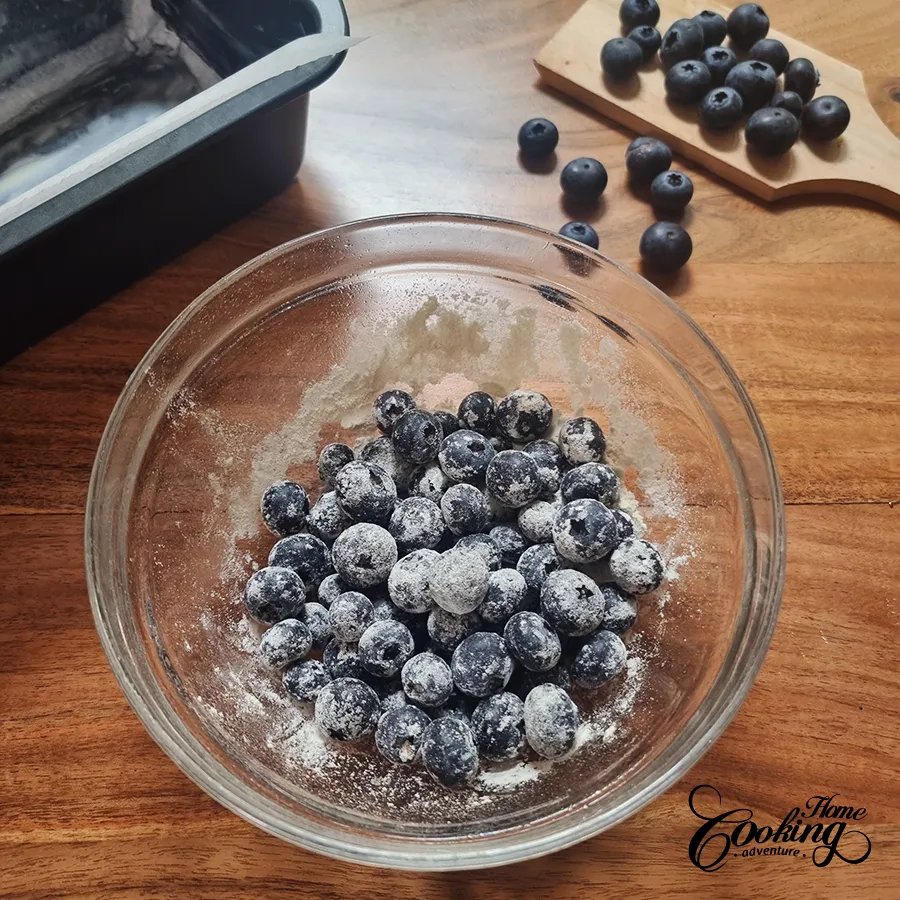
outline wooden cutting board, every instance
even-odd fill
[[[822,78],[816,96],[833,94],[845,99],[851,110],[850,126],[837,141],[822,143],[799,141],[786,155],[768,159],[748,150],[741,127],[719,134],[699,129],[695,107],[668,103],[664,88],[664,73],[657,59],[646,65],[632,81],[620,85],[605,82],[598,57],[604,42],[623,33],[618,17],[620,0],[588,0],[539,52],[534,62],[544,82],[574,97],[639,134],[658,136],[685,156],[767,201],[796,195],[833,192],[862,197],[900,211],[900,141],[881,120],[869,100],[860,71],[772,29],[768,35],[783,41],[792,58],[808,57],[819,70]],[[672,22],[709,8],[728,16],[729,9],[697,0],[665,0],[659,30],[663,34]]]

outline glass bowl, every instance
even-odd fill
[[[124,693],[152,736],[183,771],[222,804],[265,830],[303,847],[356,862],[422,870],[484,867],[533,858],[590,837],[626,818],[680,778],[721,733],[744,699],[763,660],[776,620],[784,576],[784,521],[779,479],[761,424],[736,375],[694,323],[652,285],[597,253],[545,231],[511,222],[455,215],[412,215],[353,223],[299,239],[264,254],[215,284],[182,313],[155,343],[128,382],[106,428],[94,467],[86,514],[86,564],[92,607],[105,652]],[[583,719],[577,749],[564,761],[490,768],[466,791],[446,791],[417,768],[394,768],[364,748],[331,747],[318,734],[307,710],[288,701],[277,678],[254,655],[259,632],[245,617],[241,600],[243,583],[273,543],[258,517],[261,490],[286,474],[318,488],[314,464],[319,446],[339,437],[352,443],[371,433],[370,406],[374,394],[403,385],[431,408],[445,408],[475,386],[500,396],[519,386],[540,388],[555,403],[557,421],[581,411],[598,418],[608,431],[609,457],[625,482],[624,500],[663,548],[669,579],[656,594],[641,598],[626,671],[598,692],[578,697]]]

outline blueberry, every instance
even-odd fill
[[[527,539],[515,528],[505,525],[497,525],[490,530],[489,535],[497,548],[500,556],[502,567],[514,567],[528,545]]]
[[[559,138],[558,128],[550,121],[544,118],[535,118],[527,121],[520,128],[518,134],[518,145],[523,155],[535,159],[540,159],[549,156],[556,148]]]
[[[460,549],[470,549],[480,554],[490,572],[497,571],[501,565],[501,555],[497,546],[488,534],[480,533],[474,533],[460,538],[455,545]]]
[[[703,32],[704,38],[704,47],[708,48],[720,44],[725,38],[727,34],[727,24],[725,19],[719,13],[709,10],[704,10],[693,16],[693,20],[699,25]]]
[[[399,609],[412,614],[420,614],[428,612],[432,605],[430,590],[430,579],[435,566],[441,555],[430,549],[418,549],[397,561],[388,577],[388,589],[391,600]]]
[[[450,716],[434,720],[427,728],[423,737],[421,747],[422,761],[429,774],[439,783],[445,787],[452,788],[459,787],[473,779],[478,770],[478,753],[471,730],[466,723]]]
[[[413,702],[429,708],[441,707],[449,699],[453,691],[453,682],[450,666],[439,656],[431,652],[424,652],[411,657],[402,667],[401,678],[403,688],[408,698]]]
[[[515,509],[520,508],[531,502],[541,493],[542,485],[534,457],[519,450],[509,450],[496,454],[489,464],[486,474],[486,487],[490,495],[506,506]],[[451,488],[445,495],[445,499],[449,495]]]
[[[251,576],[246,585],[244,593],[244,601],[249,614],[257,620],[270,625],[285,619],[297,618],[301,614],[306,596],[306,590],[303,580],[294,570],[281,566],[270,566],[260,569]]]
[[[482,391],[475,391],[465,396],[459,404],[457,415],[460,426],[463,429],[485,435],[491,435],[495,433],[496,417],[496,405],[492,395]]]
[[[554,543],[557,551],[563,558],[580,563],[596,562],[608,554],[617,544],[617,530],[616,521],[609,509],[599,500],[582,498],[567,502],[557,513],[553,528]]]
[[[578,637],[592,633],[602,624],[606,610],[607,598],[596,583],[586,575],[574,569],[563,569],[550,574],[543,587],[541,594],[541,607],[544,618],[561,635]]]
[[[780,155],[786,153],[794,144],[799,136],[800,124],[797,118],[791,113],[783,109],[764,107],[753,112],[748,121],[745,130],[745,138],[748,145],[757,152],[764,155]]]
[[[563,168],[560,178],[560,185],[564,194],[572,200],[579,203],[588,204],[594,203],[603,192],[607,185],[608,177],[605,167],[597,159],[582,157],[571,161]],[[640,60],[640,49],[633,45],[637,51]]]
[[[479,617],[473,613],[458,615],[445,611],[439,607],[434,607],[428,615],[427,624],[427,631],[430,638],[436,648],[445,653],[452,653],[461,641],[478,629],[480,622]]]
[[[359,521],[381,523],[388,521],[397,501],[397,492],[395,484],[388,474],[379,466],[360,461],[355,461],[348,464],[339,472],[335,482],[335,492],[341,507],[350,518]]]
[[[341,443],[330,443],[322,449],[317,462],[317,470],[320,478],[328,488],[333,489],[335,479],[341,468],[355,458],[354,452],[348,445]]]
[[[414,464],[403,458],[397,451],[391,438],[384,436],[365,442],[359,450],[359,460],[382,469],[394,483],[398,490],[403,490],[407,488],[414,469]]]
[[[804,136],[810,139],[826,141],[836,139],[845,131],[850,121],[850,111],[846,103],[841,99],[835,96],[822,96],[811,101],[805,109],[802,120]]]
[[[641,46],[629,38],[618,37],[608,40],[602,47],[600,58],[601,66],[605,75],[612,81],[621,82],[626,81],[635,75],[644,61]]]
[[[522,609],[526,599],[527,587],[524,578],[516,569],[504,568],[490,573],[486,596],[478,611],[483,621],[490,625],[503,626],[509,618]]]
[[[489,569],[480,553],[471,549],[455,547],[443,553],[432,569],[430,584],[431,599],[438,606],[455,615],[461,615],[474,611],[482,602],[487,592]]]
[[[680,224],[672,222],[657,222],[644,231],[640,241],[640,255],[645,264],[649,267],[663,273],[671,273],[683,267],[692,254],[692,242],[689,234]]]
[[[563,501],[567,503],[577,499],[590,499],[597,500],[607,506],[614,504],[619,498],[620,487],[618,478],[614,470],[608,464],[593,462],[587,462],[567,472],[561,483],[561,492]]]
[[[775,93],[777,77],[773,68],[767,63],[754,60],[739,63],[732,68],[725,79],[725,86],[733,88],[742,96],[744,112],[752,112],[767,105]]]
[[[476,486],[466,483],[454,484],[446,491],[441,499],[440,508],[448,529],[455,535],[465,535],[484,531],[488,521],[488,510],[486,497]]]
[[[644,25],[654,26],[658,23],[660,16],[660,8],[655,0],[623,0],[619,10],[619,19],[623,27],[628,30]]]
[[[338,596],[331,605],[328,610],[329,623],[334,636],[337,640],[350,643],[358,642],[363,633],[374,621],[374,609],[370,599],[357,591],[348,591]]]
[[[775,94],[770,102],[770,106],[776,108],[784,109],[790,112],[799,119],[803,116],[804,103],[799,94],[793,91],[783,91]]]
[[[378,427],[385,435],[390,435],[397,420],[406,412],[416,408],[416,404],[411,395],[401,390],[388,390],[378,395],[373,402],[373,416]]]
[[[595,229],[590,225],[583,222],[573,221],[565,224],[559,231],[560,235],[595,249],[599,249],[599,237]]]
[[[748,53],[750,60],[757,60],[768,63],[779,76],[783,73],[789,61],[789,52],[782,42],[776,39],[768,38],[762,38],[754,43]]]
[[[627,538],[611,554],[609,563],[611,576],[620,589],[628,593],[641,595],[657,590],[663,579],[663,566],[661,557],[657,549],[646,541],[635,538]]]
[[[634,520],[630,515],[619,509],[612,509],[611,511],[616,522],[617,538],[616,536],[617,545],[627,538],[634,535]]]
[[[628,147],[626,153],[626,167],[632,180],[636,183],[648,183],[660,172],[669,168],[672,162],[672,153],[669,147],[663,142],[657,139],[648,137],[637,137]]]
[[[560,504],[537,500],[521,509],[518,518],[518,523],[521,533],[530,541],[537,543],[550,543],[553,539],[553,525]]]
[[[318,588],[317,596],[320,603],[327,607],[341,594],[351,589],[336,573],[324,577]]]
[[[341,533],[352,524],[352,520],[344,513],[338,501],[336,492],[330,491],[322,494],[313,506],[309,513],[307,522],[309,530],[312,534],[327,544],[332,544]]]
[[[483,477],[495,452],[487,438],[483,435],[471,430],[462,429],[444,438],[438,456],[439,464],[446,475],[452,480],[458,482],[471,482]]]
[[[360,661],[357,644],[342,642],[336,639],[331,639],[323,650],[322,661],[325,668],[332,679],[349,677],[356,678],[362,677],[365,673]]]
[[[571,688],[573,684],[567,663],[561,662],[556,666],[544,672],[533,672],[519,666],[511,680],[509,689],[524,699],[533,688],[540,684],[553,684],[567,691]]]
[[[626,647],[619,636],[610,631],[601,630],[584,644],[576,654],[571,667],[572,676],[579,686],[587,688],[598,688],[621,672],[625,667],[627,656]]]
[[[614,585],[604,585],[601,589],[606,596],[607,600],[606,612],[602,624],[603,629],[618,634],[623,634],[631,628],[636,620],[638,609],[637,601],[632,595],[624,592]]]
[[[382,717],[388,712],[409,706],[408,700],[398,680],[394,679],[389,680],[373,679],[375,683],[373,686],[379,697],[381,703],[380,712]],[[376,741],[377,739],[377,729],[376,731]]]
[[[707,67],[710,73],[712,84],[716,86],[724,85],[727,75],[737,63],[737,56],[731,48],[718,46],[712,46],[704,50],[700,59]]]
[[[819,73],[811,61],[805,58],[797,58],[790,61],[784,70],[784,90],[798,94],[804,104],[809,103],[812,99],[819,84]]]
[[[449,699],[444,705],[433,712],[433,719],[454,718],[470,728],[471,718],[478,701],[459,692],[454,690]]]
[[[701,26],[694,20],[682,18],[674,22],[666,32],[663,38],[659,53],[661,62],[664,69],[668,69],[676,63],[685,60],[698,59],[704,49],[705,41],[704,32]]]
[[[712,130],[725,130],[731,128],[739,122],[743,114],[743,101],[741,95],[733,88],[721,86],[713,89],[701,101],[698,112],[698,117],[702,126]]]
[[[549,759],[553,759],[563,756],[574,747],[577,732],[580,722],[577,708],[565,690],[553,684],[543,683],[533,688],[528,694],[524,703],[524,719],[526,739],[531,748],[540,756]]]
[[[442,426],[436,416],[423,410],[410,410],[402,415],[395,423],[391,436],[395,450],[402,459],[414,464],[424,464],[436,458],[443,436]]]
[[[269,566],[283,566],[294,570],[301,578],[307,589],[311,591],[317,587],[325,576],[333,572],[331,553],[323,541],[312,535],[301,534],[289,536],[278,541],[271,550],[268,559]]]
[[[297,619],[286,619],[276,623],[266,631],[261,640],[259,650],[262,657],[268,665],[280,668],[288,664],[305,658],[309,653],[312,647],[312,636],[308,627],[301,621]]]
[[[371,587],[386,580],[398,558],[397,544],[389,532],[380,526],[369,523],[359,523],[352,526],[342,533],[335,542],[333,549],[333,559],[335,569],[345,583],[356,589]]]
[[[641,51],[642,55],[642,61],[646,63],[653,59],[660,47],[662,39],[658,30],[654,27],[650,25],[639,25],[633,29],[628,33],[627,38],[637,44]]]
[[[507,437],[500,435],[494,435],[489,438],[490,443],[496,453],[513,449],[513,444]]]
[[[298,700],[306,702],[314,701],[321,690],[331,679],[323,663],[317,660],[305,660],[288,666],[284,671],[282,678],[282,684],[287,693]]]
[[[521,574],[532,597],[539,597],[545,581],[549,574],[560,568],[560,559],[553,544],[546,543],[533,545],[525,550],[521,556],[516,566],[517,571]]]
[[[500,401],[497,407],[496,423],[499,433],[513,441],[527,442],[540,437],[546,432],[552,421],[553,409],[547,397],[536,391],[520,389],[512,392]]]
[[[478,703],[471,717],[471,727],[475,742],[481,755],[487,759],[497,761],[512,759],[520,755],[525,745],[524,720],[524,705],[522,700],[513,693],[505,692],[488,697]]]
[[[272,484],[263,494],[260,505],[263,521],[270,532],[280,537],[296,534],[305,528],[309,504],[307,492],[300,483],[284,480]]]
[[[315,720],[320,729],[331,738],[342,741],[357,741],[371,734],[375,729],[380,711],[380,701],[374,690],[363,682],[355,678],[346,677],[336,679],[320,688],[315,701]]]
[[[424,733],[432,721],[428,715],[414,706],[405,705],[383,713],[378,721],[375,733],[375,745],[382,756],[396,764],[412,764],[417,758]]]
[[[411,497],[421,497],[439,504],[443,494],[452,482],[437,463],[432,463],[418,468],[411,475],[409,483],[409,493]]]
[[[399,673],[406,661],[411,658],[415,651],[415,642],[409,629],[399,621],[387,620],[375,622],[363,633],[358,645],[360,662],[364,669],[371,674],[383,678],[391,677]]]
[[[689,176],[679,171],[668,171],[657,176],[651,184],[651,202],[656,210],[669,214],[680,214],[691,201],[693,194],[693,183]]]
[[[668,98],[674,101],[682,103],[696,103],[707,93],[712,85],[711,75],[705,64],[696,59],[686,59],[673,64],[665,74],[665,88]]]
[[[481,631],[464,638],[453,652],[451,660],[451,670],[456,688],[469,696],[482,698],[503,691],[513,671],[514,663],[508,652],[503,639],[497,634]]]
[[[332,636],[328,613],[328,609],[323,605],[317,602],[307,602],[299,619],[306,625],[310,633],[312,644],[312,648],[320,650],[326,646]]]
[[[458,430],[460,426],[457,415],[451,412],[445,411],[435,411],[433,414],[440,424],[442,428],[443,435],[446,436]]]
[[[727,31],[733,45],[744,50],[748,49],[755,43],[767,35],[769,28],[769,19],[761,6],[754,3],[743,3],[733,9],[727,19]]]
[[[553,668],[559,662],[562,650],[559,637],[544,618],[532,612],[522,611],[514,614],[506,623],[503,634],[504,640],[511,655],[530,671],[545,671]],[[552,573],[545,584],[545,591],[555,576],[563,572]]]
[[[444,522],[440,508],[436,502],[422,497],[414,496],[400,502],[395,508],[390,518],[389,531],[395,539],[400,553],[405,553],[412,550],[437,547],[444,533]]]
[[[567,420],[560,431],[558,441],[561,455],[570,465],[577,466],[590,462],[602,462],[606,449],[606,438],[601,428],[592,418],[582,416]]]

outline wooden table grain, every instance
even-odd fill
[[[90,469],[104,423],[130,371],[167,323],[211,282],[262,251],[311,230],[370,215],[430,209],[494,214],[557,229],[565,220],[555,173],[528,174],[517,163],[514,137],[522,120],[546,114],[561,126],[560,161],[587,154],[604,160],[611,182],[594,221],[605,252],[636,267],[638,235],[651,221],[651,211],[625,187],[623,153],[631,135],[538,85],[531,57],[577,6],[578,0],[402,0],[348,0],[354,31],[371,39],[354,49],[338,75],[313,95],[306,162],[295,184],[261,210],[109,301],[0,369],[0,898],[57,898],[431,898],[608,897],[793,898],[801,896],[900,898],[900,717],[897,641],[900,627],[900,228],[895,217],[871,205],[827,198],[767,206],[686,164],[697,188],[688,221],[696,253],[683,273],[659,282],[702,326],[740,374],[765,423],[780,467],[788,508],[788,574],[782,614],[762,674],[733,723],[692,772],[662,797],[610,832],[557,855],[497,872],[417,875],[369,870],[316,857],[271,838],[221,808],[185,778],[148,737],[114,683],[95,635],[86,596],[82,557],[83,510]],[[870,857],[860,865],[774,858],[734,859],[710,875],[690,864],[687,847],[698,822],[686,807],[689,790],[700,782],[716,785],[728,805],[753,808],[758,822],[773,822],[811,795],[832,795],[868,811],[860,825],[873,843]],[[891,0],[862,0],[857,4],[773,0],[765,5],[776,27],[865,71],[873,102],[896,131],[900,125],[900,6]]]

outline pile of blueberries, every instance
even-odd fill
[[[246,585],[244,599],[250,616],[269,627],[261,639],[260,652],[267,663],[282,670],[282,686],[296,700],[314,703],[314,721],[329,739],[356,742],[373,737],[378,752],[394,764],[422,763],[433,778],[446,787],[463,786],[477,774],[480,758],[503,762],[532,753],[551,760],[572,750],[580,720],[570,689],[595,689],[622,672],[628,653],[622,638],[637,616],[636,596],[656,590],[664,576],[659,550],[635,535],[633,519],[616,507],[620,489],[616,472],[604,462],[607,441],[601,427],[587,416],[568,419],[554,442],[545,438],[554,415],[544,394],[519,389],[498,402],[480,390],[464,397],[456,413],[424,411],[404,390],[389,390],[376,397],[372,412],[382,435],[354,450],[338,442],[323,447],[317,469],[326,489],[311,508],[307,491],[296,481],[280,481],[267,488],[260,503],[263,522],[280,539]]]

